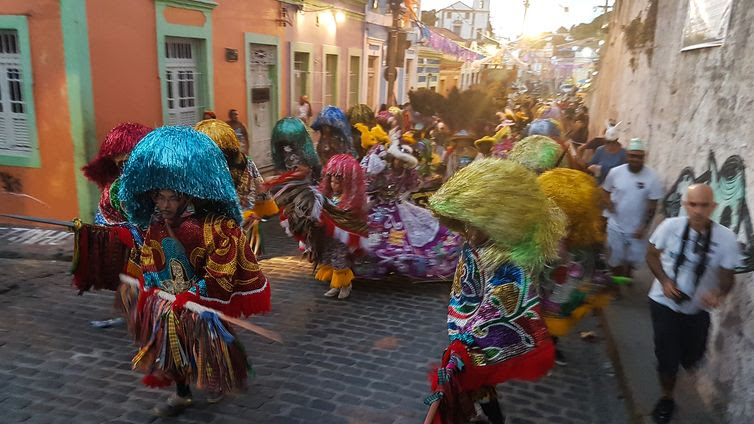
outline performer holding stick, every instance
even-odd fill
[[[183,309],[187,302],[193,302],[233,317],[262,313],[270,310],[270,288],[241,229],[240,205],[224,155],[209,137],[190,128],[164,127],[150,132],[134,150],[124,169],[119,197],[131,222],[147,229],[141,253],[143,284],[137,304],[124,301],[130,328],[141,348],[132,361],[134,368],[145,372],[144,384],[154,387],[163,387],[175,382],[177,391],[164,403],[153,410],[162,417],[175,415],[193,404],[190,384],[209,391],[209,402],[219,401],[225,393],[245,387],[249,367],[244,349],[229,325],[213,313],[196,313]],[[174,295],[174,302],[154,294],[159,291]]]

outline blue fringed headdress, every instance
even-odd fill
[[[561,138],[561,130],[555,120],[549,119],[536,119],[531,122],[527,129],[526,136],[540,135],[545,136],[552,138]]]
[[[154,190],[171,190],[189,195],[198,199],[212,202],[215,211],[241,223],[241,215],[239,202],[224,155],[214,142],[206,135],[188,127],[172,127],[168,126],[155,129],[145,136],[133,151],[122,173],[119,197],[131,222],[141,227],[148,226],[155,207],[150,192]]]
[[[312,125],[311,124],[312,129],[319,131],[323,125],[327,125],[333,127],[343,139],[351,143],[352,138],[351,125],[342,110],[334,106],[325,106],[317,117]]]

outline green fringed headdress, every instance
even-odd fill
[[[173,190],[210,203],[210,209],[235,220],[241,224],[241,214],[239,201],[224,155],[215,143],[206,135],[188,127],[173,127],[169,126],[155,129],[145,136],[133,151],[122,173],[119,198],[131,222],[141,227],[148,226],[155,207],[150,193],[154,190]]]
[[[491,240],[491,246],[485,250],[484,262],[489,265],[498,265],[506,261],[533,270],[545,262],[558,256],[558,243],[565,234],[565,217],[558,207],[542,193],[538,185],[536,175],[521,165],[512,161],[496,159],[483,159],[472,163],[459,171],[444,184],[429,200],[430,209],[437,215],[470,225],[485,232]]]
[[[300,119],[292,117],[287,117],[278,121],[273,129],[271,137],[271,152],[273,161],[276,168],[280,171],[286,171],[284,147],[288,146],[294,150],[299,156],[312,170],[315,178],[318,178],[321,172],[321,164],[317,155],[306,127]]]
[[[536,173],[540,173],[556,167],[563,157],[564,150],[557,142],[548,137],[540,135],[533,135],[525,138],[517,142],[509,153],[507,159],[521,164]]]

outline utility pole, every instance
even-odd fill
[[[388,41],[386,68],[384,73],[384,77],[388,83],[388,92],[387,105],[392,106],[397,104],[395,93],[395,84],[397,77],[397,68],[402,67],[402,63],[398,63],[404,56],[399,50],[405,48],[405,44],[400,42],[401,38],[405,40],[405,37],[399,37],[402,31],[401,26],[401,19],[403,11],[403,0],[389,0],[389,4],[392,14],[392,26],[390,30]]]
[[[522,25],[522,33],[525,33],[525,30],[526,20],[528,9],[530,6],[530,0],[525,0],[523,1],[524,7],[524,11]]]

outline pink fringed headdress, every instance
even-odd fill
[[[87,178],[95,183],[102,189],[106,187],[118,178],[121,171],[110,158],[123,154],[129,154],[140,140],[153,129],[137,123],[121,123],[112,129],[106,136],[96,157],[88,164],[82,168],[84,174]]]
[[[330,182],[334,176],[342,176],[342,193],[338,208],[344,210],[352,212],[360,216],[365,213],[366,200],[365,189],[365,180],[364,173],[358,161],[350,155],[346,154],[339,154],[332,157],[327,163],[323,172],[323,176],[319,188],[321,193],[327,197],[331,197],[333,195]]]

